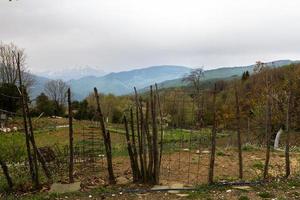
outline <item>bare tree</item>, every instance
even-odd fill
[[[203,68],[199,68],[192,70],[190,73],[183,78],[183,81],[188,83],[192,85],[197,93],[199,93],[201,89],[201,82],[204,76],[204,72]]]
[[[6,83],[10,84],[17,85],[18,81],[18,65],[17,61],[18,61],[20,66],[20,70],[23,82],[23,85],[28,88],[34,83],[34,80],[32,76],[29,72],[26,67],[26,62],[25,64],[26,57],[23,49],[18,48],[15,44],[11,43],[9,44],[5,44],[1,42],[0,43],[0,83]]]
[[[44,89],[46,94],[50,97],[50,99],[54,101],[56,109],[55,112],[56,116],[62,106],[65,105],[67,96],[68,85],[63,81],[61,80],[52,80],[47,83],[46,84]]]
[[[198,68],[193,70],[188,75],[183,78],[183,81],[188,83],[189,84],[193,87],[193,99],[197,106],[196,116],[197,122],[198,122],[200,127],[202,127],[204,123],[203,114],[204,116],[203,110],[204,98],[200,98],[203,97],[203,94],[201,94],[201,82],[204,77],[204,72],[202,68]]]

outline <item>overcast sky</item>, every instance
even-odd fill
[[[194,67],[203,66],[206,70],[220,66],[230,66],[251,64],[258,60],[269,61],[280,59],[300,59],[300,0],[164,0],[20,0],[9,2],[9,0],[0,0],[0,40],[5,43],[13,42],[26,50],[28,67],[34,72],[86,66],[92,66],[107,71],[118,71],[155,65],[172,64],[189,66]]]

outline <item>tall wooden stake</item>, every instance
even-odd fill
[[[139,154],[139,158],[141,170],[141,176],[144,181],[145,181],[145,173],[143,157],[143,149],[141,131],[142,133],[142,124],[140,123],[139,106],[140,108],[139,103],[138,96],[136,88],[134,87],[135,94],[135,98],[136,116],[136,123],[138,140]]]
[[[73,139],[73,115],[72,106],[71,95],[71,91],[69,87],[67,92],[68,94],[68,108],[69,126],[69,154],[70,152],[69,159],[69,182],[72,183],[74,182],[73,172],[74,170],[74,156]]]
[[[289,149],[290,143],[290,132],[289,128],[290,124],[290,107],[291,95],[291,91],[288,96],[287,104],[286,119],[286,134],[287,132],[286,138],[285,155],[286,169],[286,173],[285,177],[288,178],[290,174],[290,154],[289,156],[290,147]]]
[[[153,170],[154,178],[154,183],[157,184],[159,183],[159,152],[158,141],[158,137],[157,118],[157,113],[156,115],[157,110],[156,105],[157,107],[157,99],[156,94],[153,93],[153,89],[151,85],[150,89],[151,105],[152,124],[152,132],[153,138],[152,136],[153,143],[153,147],[154,171]]]
[[[217,91],[216,84],[214,85],[213,98],[213,126],[212,130],[211,145],[211,153],[210,160],[209,171],[208,180],[208,184],[212,184],[213,183],[214,173],[215,158],[216,144],[216,128],[217,124],[216,123],[216,93]]]
[[[34,135],[32,122],[31,118],[30,111],[28,104],[28,101],[29,97],[25,88],[24,92],[25,100],[25,109],[28,121],[28,123],[30,134],[30,141],[32,145],[33,149],[33,160],[36,167],[36,173],[38,176],[38,161],[41,163],[43,170],[49,182],[52,182],[52,179],[51,174],[48,168],[47,167],[45,159],[39,150],[36,144]]]
[[[263,176],[264,180],[266,180],[268,176],[269,163],[270,159],[270,148],[271,148],[270,144],[271,126],[271,107],[270,96],[268,93],[267,97],[266,114],[266,158],[265,163]]]
[[[24,93],[23,93],[25,101],[25,113],[27,117],[28,121],[30,135],[29,137],[31,144],[33,148],[33,160],[35,171],[35,184],[36,188],[38,188],[40,187],[39,176],[38,162],[37,149],[34,138],[32,123],[30,115],[30,113],[28,105],[28,100],[27,102],[28,96],[26,90],[27,89],[23,89]]]
[[[36,184],[35,182],[36,178],[36,176],[34,168],[33,161],[31,153],[30,138],[29,131],[28,133],[27,119],[25,102],[24,91],[25,91],[24,88],[22,81],[22,76],[20,68],[20,55],[18,52],[17,57],[17,61],[16,59],[18,74],[19,84],[21,99],[22,109],[23,117],[24,133],[25,131],[26,146],[28,159],[30,172],[31,176],[32,182]]]
[[[132,144],[131,144],[129,131],[128,124],[126,117],[125,115],[123,119],[125,128],[125,133],[127,144],[127,148],[130,160],[131,167],[133,175],[133,181],[136,182],[138,181],[137,167],[135,162],[134,154],[132,148]]]
[[[158,87],[156,83],[155,86],[155,87],[157,98],[158,107],[159,111],[160,121],[160,146],[159,161],[159,172],[160,170],[161,162],[162,158],[163,148],[163,133],[164,135],[163,128],[163,123],[162,108],[160,98],[158,91]]]
[[[235,87],[235,92],[236,108],[236,125],[238,145],[239,168],[239,178],[242,179],[243,179],[243,168],[242,151],[242,147],[240,125],[240,111],[239,98],[236,84]]]
[[[107,165],[108,172],[109,176],[109,183],[111,184],[115,184],[116,182],[113,170],[112,159],[111,144],[110,135],[109,131],[107,131],[105,126],[104,119],[100,104],[98,92],[96,87],[95,86],[94,90],[97,106],[97,111],[99,115],[100,124],[102,131],[102,136],[103,138],[106,151]]]
[[[137,181],[141,178],[141,174],[139,169],[138,160],[138,155],[136,147],[136,143],[135,139],[136,141],[134,126],[134,122],[133,111],[131,107],[130,111],[130,115],[131,119],[130,121],[132,137],[132,145],[134,161],[134,164],[137,176],[137,180],[135,181]]]

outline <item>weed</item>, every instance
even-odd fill
[[[224,152],[220,151],[219,151],[215,154],[218,156],[226,156],[226,154]]]
[[[262,191],[264,192],[259,192],[259,194],[258,195],[262,198],[273,198],[274,196],[274,195],[266,191]]]
[[[253,151],[257,150],[257,146],[247,143],[248,144],[245,144],[242,148],[243,151]]]
[[[260,170],[263,170],[264,168],[264,164],[260,161],[255,161],[254,165],[253,163],[253,168]]]
[[[245,195],[241,196],[240,195],[239,200],[249,200],[251,199],[247,196],[243,196]]]

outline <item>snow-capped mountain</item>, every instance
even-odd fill
[[[89,76],[94,76],[98,77],[103,76],[107,74],[105,71],[98,69],[94,67],[86,66],[83,67],[70,68],[66,68],[68,69],[63,68],[60,70],[55,70],[57,71],[51,70],[50,72],[50,70],[42,72],[36,73],[37,75],[45,77],[51,79],[63,79],[61,80],[68,81],[74,79],[78,79]]]

